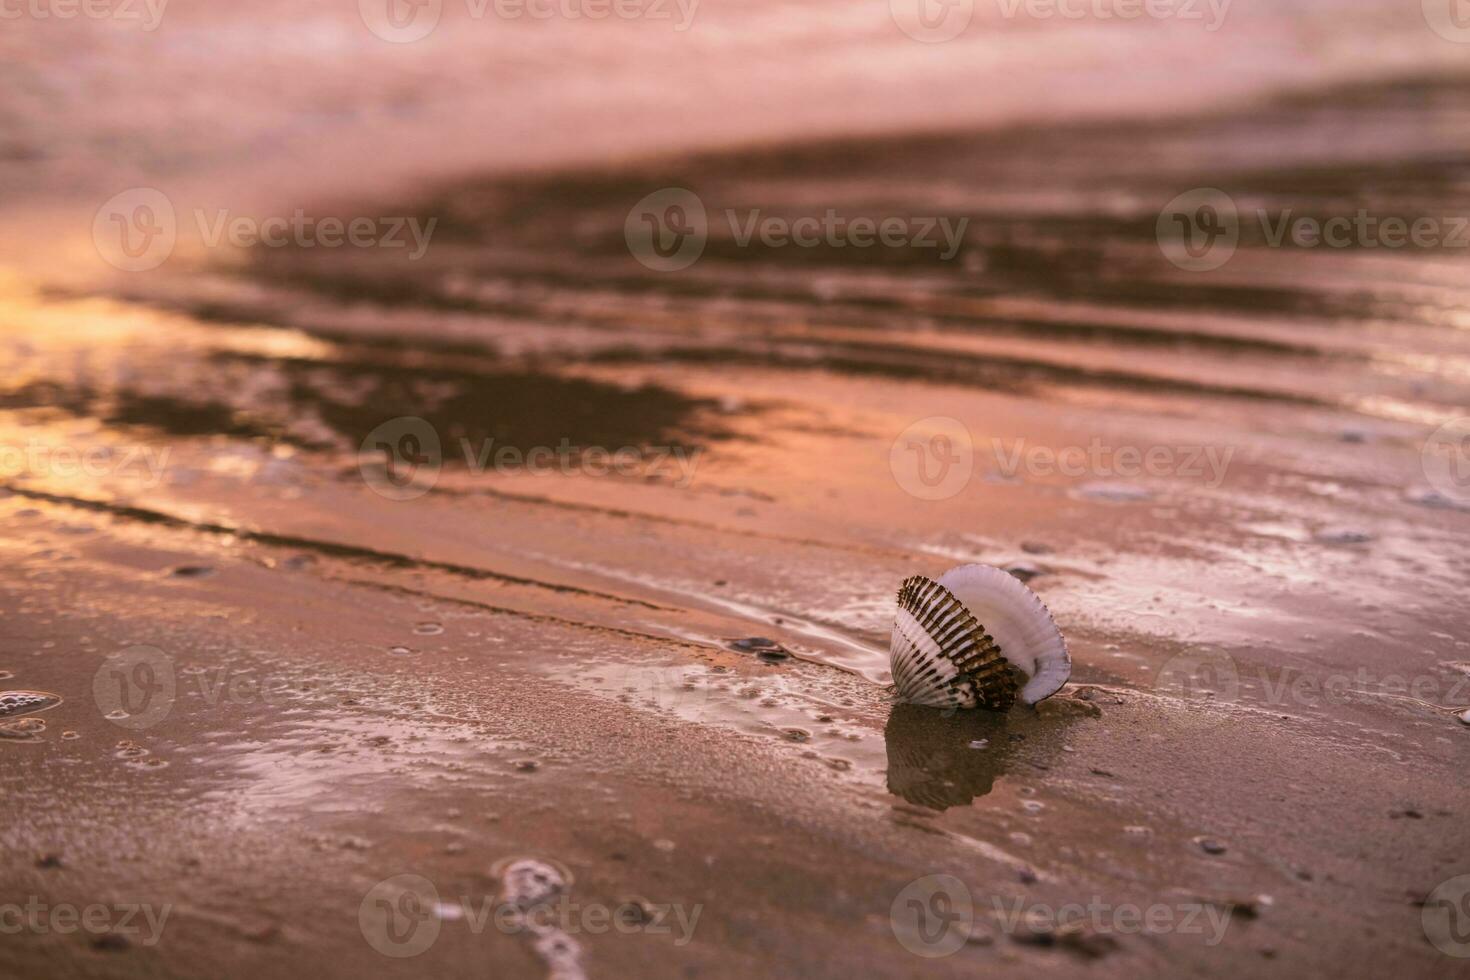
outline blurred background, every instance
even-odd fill
[[[112,898],[179,909],[159,944],[28,932],[0,947],[0,966],[37,976],[60,955],[82,975],[484,974],[486,964],[509,975],[1002,974],[1077,967],[1106,975],[1439,971],[1465,947],[1426,896],[1467,872],[1463,792],[1470,668],[1463,598],[1470,557],[1470,11],[1462,0],[340,0],[0,0],[0,679],[41,696],[0,704],[0,891],[79,903]],[[1043,598],[1071,644],[1074,684],[1037,712],[943,719],[889,705],[887,646],[898,582],[971,560],[1007,567]],[[512,858],[532,855],[581,900],[704,903],[695,943],[580,934],[481,935],[396,876],[410,871],[448,895],[506,895]],[[937,873],[961,878],[980,896],[1046,903],[1203,903],[1227,916],[1225,939],[1018,931],[980,913],[947,953],[917,940],[902,897]],[[405,924],[370,911],[385,887],[440,936],[398,959]],[[286,701],[195,678],[279,680]],[[163,677],[165,704],[139,713]]]

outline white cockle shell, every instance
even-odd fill
[[[1047,609],[1033,591],[1005,570],[977,563],[955,567],[935,581],[919,575],[906,579],[900,589],[891,646],[891,666],[898,698],[905,702],[948,708],[986,707],[1006,711],[1017,698],[1031,705],[1057,692],[1070,677],[1071,664],[1064,639]]]

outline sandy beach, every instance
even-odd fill
[[[1054,97],[1029,73],[992,105],[955,94],[905,114],[904,99],[970,70],[897,32],[869,44],[895,65],[862,114],[839,95],[867,90],[843,55],[871,29],[850,5],[826,4],[845,17],[804,70],[815,90],[794,99],[797,68],[731,96],[742,42],[801,46],[816,23],[710,9],[668,71],[699,79],[646,103],[635,68],[653,25],[609,24],[633,51],[552,75],[538,61],[592,42],[563,23],[494,44],[496,71],[526,88],[506,119],[557,109],[545,134],[491,153],[489,122],[416,170],[408,148],[457,112],[485,122],[490,92],[433,88],[489,49],[463,31],[379,73],[350,71],[331,30],[306,31],[336,109],[246,99],[232,126],[207,119],[224,83],[203,79],[195,103],[133,80],[138,110],[105,181],[86,162],[105,139],[92,110],[67,109],[52,138],[34,126],[44,24],[16,42],[0,270],[0,975],[20,977],[1225,976],[1456,976],[1470,960],[1469,640],[1466,631],[1470,329],[1470,84],[1435,62],[1465,51],[1385,11],[1375,69],[1348,78],[1341,34],[1303,32],[1320,70],[1310,86],[1262,64],[1221,98],[1171,105],[1090,46],[1056,70],[1117,80],[1113,108]],[[1007,567],[1041,596],[1069,642],[1072,682],[1036,707],[952,713],[893,703],[888,651],[898,583],[968,561]],[[221,17],[269,24],[275,4],[167,13],[156,34],[182,79]],[[1201,85],[1276,26],[1246,8],[1179,75]],[[324,132],[309,172],[280,115]],[[90,25],[92,64],[125,64],[113,34]],[[370,132],[389,132],[378,173],[358,154]],[[982,72],[996,82],[1018,49],[1002,44]],[[161,124],[201,114],[198,145]],[[1118,35],[1151,52],[1160,24]]]

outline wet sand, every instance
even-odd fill
[[[1200,276],[1165,263],[1153,235],[1159,207],[1185,189],[1211,185],[1273,213],[1470,214],[1470,89],[1406,81],[1164,122],[1004,129],[661,158],[625,166],[450,181],[407,199],[316,202],[317,213],[436,216],[434,245],[414,264],[386,251],[274,249],[182,262],[87,289],[17,276],[5,280],[0,445],[41,447],[0,489],[1,686],[61,696],[0,742],[4,894],[171,910],[158,942],[26,929],[0,942],[0,973],[25,976],[942,975],[1447,975],[1459,966],[1425,938],[1422,901],[1440,882],[1468,871],[1464,776],[1470,732],[1448,709],[1470,705],[1463,591],[1470,517],[1425,479],[1424,438],[1470,403],[1464,252],[1271,249],[1248,226],[1228,268]],[[889,706],[885,650],[897,583],[964,560],[1016,566],[1047,603],[1072,645],[1074,683],[1037,711],[954,716]],[[579,904],[699,907],[692,930],[577,932],[575,956],[438,909],[432,945],[402,960],[377,951],[360,916],[382,880],[421,875],[449,907],[498,897],[505,860],[553,861]],[[962,251],[741,246],[720,217],[697,264],[675,275],[650,271],[628,255],[623,221],[640,197],[668,185],[691,188],[710,211],[969,218]],[[905,886],[936,873],[963,880],[975,905],[970,939],[949,956],[921,959],[899,939]],[[431,490],[396,500],[362,443],[387,419],[424,418],[442,442]],[[1007,925],[1008,908],[1195,909],[1198,929],[1042,931]],[[1026,452],[1094,446],[1165,451],[1165,473],[1056,472]],[[107,717],[111,685],[172,682],[157,718]],[[969,440],[947,444],[970,478],[940,500],[921,466],[958,419]],[[583,449],[568,468],[532,472],[530,451],[563,443]],[[103,473],[78,472],[55,453],[107,447]],[[585,451],[628,446],[639,466],[607,473]],[[488,439],[523,461],[476,470]],[[736,639],[769,638],[793,655],[766,659]]]

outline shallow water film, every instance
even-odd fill
[[[459,977],[1451,977],[1470,969],[1470,18],[1461,0],[1086,0],[368,0],[307,4],[270,0],[0,1],[0,976],[132,978]]]

